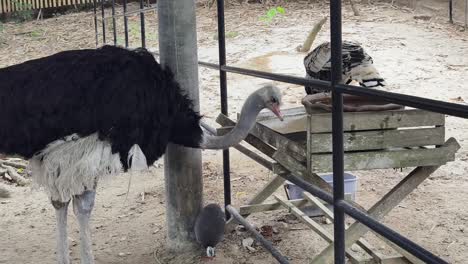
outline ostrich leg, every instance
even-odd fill
[[[67,233],[67,216],[69,201],[64,203],[65,202],[54,201],[50,201],[55,209],[57,226],[56,224],[56,244],[57,242],[56,250],[57,260],[58,264],[70,264],[69,255],[69,251]]]
[[[73,206],[74,212],[78,220],[80,229],[80,242],[81,264],[94,264],[94,260],[92,250],[91,235],[89,225],[90,216],[94,206],[95,190],[88,190],[79,195],[73,196]]]

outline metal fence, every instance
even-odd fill
[[[333,174],[333,196],[298,177],[293,175],[284,175],[284,178],[321,199],[333,205],[335,218],[334,223],[334,245],[335,263],[345,263],[345,213],[426,263],[447,263],[447,262],[391,229],[375,220],[365,212],[344,200],[344,173],[343,118],[343,99],[342,94],[348,94],[360,96],[375,97],[389,102],[462,118],[468,118],[468,106],[413,96],[370,89],[341,84],[342,46],[342,5],[341,0],[330,0],[330,12],[332,59],[332,81],[328,82],[246,69],[234,67],[226,65],[226,49],[224,0],[217,0],[219,52],[219,64],[204,62],[198,62],[202,66],[220,71],[220,89],[221,113],[228,115],[227,86],[226,72],[246,75],[298,85],[317,87],[332,93]],[[254,233],[262,245],[281,263],[288,263],[287,258],[283,256],[249,224],[231,205],[231,191],[229,150],[224,150],[223,155],[224,195],[227,214],[233,217],[245,225],[247,229]],[[144,1],[140,0],[140,10],[127,12],[127,0],[123,0],[123,10],[125,33],[125,46],[128,47],[128,25],[127,16],[139,13],[141,30],[141,46],[145,48],[145,12],[154,8],[144,8]],[[101,4],[102,41],[106,44],[106,20],[103,1]],[[96,37],[96,45],[99,45],[98,18],[98,3],[94,0],[94,14]],[[112,0],[113,43],[117,44],[117,39],[115,23],[115,0]]]

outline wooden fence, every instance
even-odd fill
[[[93,3],[93,0],[0,0],[0,14],[13,12],[17,11],[32,10],[61,7],[79,5],[85,4],[89,4]],[[100,2],[100,0],[95,1]]]

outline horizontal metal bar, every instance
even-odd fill
[[[199,65],[210,68],[215,69],[220,69],[224,71],[234,73],[252,76],[267,79],[289,83],[300,85],[311,85],[318,88],[321,88],[327,91],[331,90],[330,82],[319,80],[315,80],[307,79],[299,77],[285,75],[281,74],[277,74],[248,69],[241,68],[229,66],[220,66],[216,64],[212,63],[204,62],[200,61]]]
[[[340,200],[334,205],[346,211],[345,213],[362,223],[371,229],[375,232],[383,236],[420,259],[427,263],[442,264],[448,263],[410,240],[375,220],[366,213],[361,210],[356,208],[352,205],[344,200]]]
[[[449,115],[464,118],[468,118],[468,106],[436,100],[414,96],[390,92],[374,89],[370,89],[361,87],[342,84],[335,85],[336,90],[343,93],[362,96],[377,97],[382,100],[398,104]],[[267,79],[289,83],[304,86],[311,86],[322,89],[325,91],[331,91],[331,83],[327,81],[305,79],[305,78],[284,75],[241,68],[228,66],[223,66],[221,67],[217,64],[199,61],[199,65],[214,69],[220,69],[229,72]]]
[[[241,216],[235,208],[230,205],[226,205],[226,209],[230,214],[231,212],[231,216],[244,226],[266,250],[270,252],[275,259],[278,260],[279,263],[284,264],[288,264],[289,262],[272,244],[272,243],[267,240],[251,225]]]
[[[403,94],[395,93],[374,89],[370,89],[362,87],[339,84],[335,86],[335,89],[340,92],[359,96],[378,97],[379,99],[383,99],[389,102],[398,104],[422,109],[430,111],[464,118],[468,118],[468,106],[436,100],[414,96]]]

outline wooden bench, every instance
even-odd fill
[[[345,151],[344,162],[345,171],[352,171],[410,167],[416,168],[372,207],[367,212],[376,219],[380,220],[397,205],[431,174],[441,166],[455,159],[455,153],[461,147],[453,137],[445,141],[445,115],[414,109],[405,109],[379,112],[352,112],[344,113],[344,147]],[[285,119],[282,123],[270,113],[263,113],[257,118],[257,123],[245,141],[273,160],[269,162],[257,153],[241,146],[238,149],[272,171],[277,175],[269,182],[245,205],[240,207],[240,213],[245,216],[257,212],[287,208],[331,244],[315,258],[313,263],[332,263],[333,251],[333,239],[310,218],[300,212],[302,206],[313,204],[320,207],[327,217],[332,218],[329,212],[325,212],[326,207],[318,205],[311,195],[306,195],[304,199],[288,201],[275,195],[276,202],[264,203],[285,181],[281,176],[290,173],[306,179],[311,183],[331,193],[331,188],[318,174],[332,171],[332,154],[331,113],[300,107],[284,110]],[[388,241],[381,238],[402,255],[385,258],[373,250],[368,243],[361,238],[369,229],[356,221],[346,232],[346,244],[348,248],[356,242],[370,255],[371,259],[361,259],[348,250],[347,255],[353,263],[380,263],[384,262],[401,263],[423,263],[407,252]],[[227,133],[236,123],[221,114],[216,121],[224,127],[218,130],[219,134]]]

